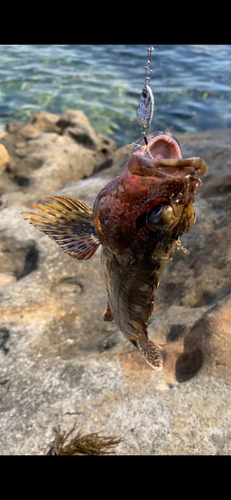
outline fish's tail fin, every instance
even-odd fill
[[[159,351],[160,351],[160,346],[151,342],[149,339],[147,342],[143,342],[137,341],[136,343],[138,348],[145,360],[151,367],[152,368],[159,371],[162,370],[163,366],[163,362],[162,357]]]
[[[28,214],[31,216],[24,219],[39,229],[39,231],[43,232],[54,240],[62,249],[65,253],[80,260],[85,260],[90,258],[96,251],[100,244],[94,225],[93,218],[93,210],[84,202],[71,197],[63,196],[52,196],[43,198],[45,199],[52,200],[52,203],[39,203],[35,205],[31,205],[27,208],[32,208],[38,210],[38,212],[22,212],[22,214]]]

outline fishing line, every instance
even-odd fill
[[[141,126],[140,131],[143,136],[146,147],[146,152],[153,158],[149,149],[148,141],[146,135],[151,123],[153,117],[154,107],[154,97],[151,89],[149,85],[151,79],[152,73],[151,59],[152,51],[154,50],[152,45],[147,45],[147,63],[145,67],[145,79],[144,86],[140,98],[137,111],[137,118],[140,125]],[[131,143],[136,145],[138,143]]]

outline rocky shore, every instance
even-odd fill
[[[175,134],[181,145],[183,157],[200,156],[207,162],[208,170],[197,196],[195,206],[197,221],[191,231],[182,238],[182,243],[190,252],[190,256],[177,251],[169,263],[158,292],[156,306],[149,327],[150,338],[159,343],[170,342],[163,372],[156,372],[149,368],[139,354],[121,334],[115,324],[101,321],[106,299],[100,266],[100,250],[88,261],[77,261],[65,255],[54,242],[24,221],[20,212],[46,195],[62,194],[82,199],[92,206],[96,195],[109,180],[120,174],[131,154],[132,146],[117,148],[113,140],[107,137],[99,137],[92,128],[86,116],[80,111],[67,110],[62,116],[44,112],[33,114],[26,124],[9,123],[4,131],[0,131],[0,423],[0,454],[45,454],[53,437],[53,428],[59,426],[68,430],[76,419],[80,430],[84,433],[99,432],[124,438],[113,452],[121,454],[231,454],[231,181],[231,130],[210,130],[195,134]]]

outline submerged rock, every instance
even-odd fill
[[[231,370],[231,225],[230,130],[208,131],[196,134],[176,135],[182,146],[183,156],[202,156],[209,167],[196,199],[195,208],[197,219],[195,226],[181,239],[191,255],[176,251],[166,271],[157,294],[156,307],[149,326],[150,338],[158,343],[175,340],[166,350],[164,369],[161,373],[151,370],[138,353],[122,335],[114,323],[103,323],[102,318],[106,297],[100,269],[100,250],[88,261],[78,261],[66,256],[54,242],[24,221],[20,213],[30,203],[35,203],[45,195],[59,194],[73,196],[83,200],[92,206],[96,195],[108,181],[121,173],[132,150],[132,146],[115,149],[112,139],[98,137],[81,111],[69,111],[60,116],[45,113],[33,115],[26,125],[8,128],[0,141],[7,150],[10,160],[1,177],[0,238],[0,394],[1,454],[44,454],[53,437],[53,427],[70,428],[77,416],[78,428],[85,434],[103,430],[105,435],[114,435],[123,439],[114,452],[128,454],[230,454]]]

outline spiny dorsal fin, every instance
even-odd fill
[[[62,249],[67,254],[80,260],[85,260],[90,258],[96,251],[100,244],[93,222],[93,210],[84,202],[71,197],[61,196],[44,197],[44,199],[52,200],[54,204],[46,203],[40,203],[27,207],[37,209],[40,212],[22,212],[22,214],[28,214],[31,216],[24,219],[29,221],[29,222],[54,240]]]

